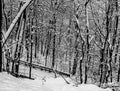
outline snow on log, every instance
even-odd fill
[[[3,42],[3,47],[6,42],[12,31],[15,25],[23,12],[25,10],[32,0],[27,0],[26,2],[21,8],[17,15],[12,22],[5,35],[5,38]]]

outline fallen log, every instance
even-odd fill
[[[38,69],[47,71],[51,72],[55,72],[61,75],[67,76],[70,77],[70,74],[65,72],[57,71],[59,70],[54,70],[51,68],[40,65],[34,64],[30,65],[30,63],[20,60],[19,62],[21,62],[19,63],[25,66],[32,66],[32,68],[38,68]]]

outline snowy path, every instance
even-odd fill
[[[35,80],[31,80],[22,78],[16,78],[9,74],[5,72],[0,73],[0,91],[51,91],[51,90],[43,85],[43,80],[41,79],[45,78],[54,77],[54,74],[52,73],[47,72],[43,71],[41,71],[38,69],[32,69],[32,78],[35,78]],[[22,74],[28,76],[29,72],[29,67],[20,66],[20,74]]]
[[[0,91],[112,91],[112,90],[108,88],[109,89],[103,89],[98,87],[98,86],[91,84],[86,84],[88,85],[84,84],[77,86],[79,87],[74,86],[74,85],[70,79],[69,78],[65,78],[71,83],[69,84],[68,84],[62,79],[64,78],[58,77],[59,78],[54,78],[54,74],[52,73],[47,72],[38,70],[36,69],[32,69],[32,77],[36,79],[34,80],[20,78],[16,78],[5,72],[0,73]],[[25,74],[28,75],[28,72],[29,68],[23,67],[21,65],[20,69],[22,69],[19,71]],[[44,80],[42,79],[45,78]]]
[[[41,71],[40,69],[36,69],[32,68],[32,78],[39,79],[43,79],[45,77],[54,77],[54,73],[51,72],[50,74],[48,71],[43,71],[45,70]],[[20,66],[20,72],[19,70],[20,74],[27,76],[29,76],[29,67],[21,65]]]

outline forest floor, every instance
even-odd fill
[[[57,75],[56,74],[57,78],[55,78],[55,73],[43,70],[38,69],[36,68],[32,68],[32,78],[35,80],[31,80],[27,78],[23,78],[19,77],[17,78],[6,72],[4,72],[0,73],[0,91],[113,91],[109,88],[105,89],[99,87],[93,83],[91,85],[91,81],[90,80],[89,84],[83,84],[76,86],[76,84],[74,80],[68,77],[64,76],[64,77],[67,81],[68,82],[70,83],[68,85],[65,80],[64,81],[63,77],[58,74]],[[29,66],[20,65],[19,70],[19,75],[23,75],[24,76],[29,77]],[[116,91],[120,91],[120,88],[116,89],[118,90],[114,90]],[[40,65],[43,64],[40,60]],[[34,63],[38,63],[36,62],[38,61],[34,62]],[[41,60],[43,60],[42,58]]]
[[[70,78],[66,77],[64,78],[71,84],[67,84],[63,78],[58,75],[57,76],[59,77],[55,78],[54,76],[54,73],[51,73],[43,71],[36,69],[32,69],[32,78],[34,78],[34,80],[27,79],[25,78],[21,78],[19,77],[17,78],[5,72],[0,73],[0,91],[113,91],[110,88],[104,89],[98,87],[98,86],[91,84],[83,84],[79,85],[76,87],[72,80]],[[29,68],[22,66],[20,68],[20,74],[24,75],[28,75],[29,69]]]

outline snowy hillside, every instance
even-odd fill
[[[62,79],[64,78],[57,77],[59,78],[47,77],[43,80],[41,77],[41,79],[39,78],[34,79],[36,80],[32,80],[20,78],[16,78],[12,76],[11,75],[6,73],[7,72],[3,72],[1,73],[0,74],[0,91],[112,91],[112,90],[108,88],[109,89],[103,89],[91,84],[86,84],[88,85],[83,84],[78,86],[79,87],[74,86],[72,82],[71,82],[69,78],[65,78],[68,79],[66,80],[70,82],[70,84],[68,84]],[[44,75],[47,73],[45,72],[43,75]]]
[[[22,79],[19,78],[19,79],[7,74],[8,73],[0,73],[0,79],[1,77],[0,82],[0,91],[51,91],[51,90],[42,85],[41,81],[37,80]]]

